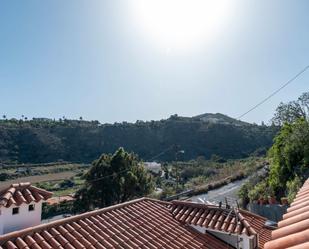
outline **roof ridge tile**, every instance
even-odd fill
[[[279,228],[272,232],[272,240],[266,243],[265,246],[266,249],[293,248],[307,248],[309,243],[309,239],[308,235],[309,229],[309,209],[308,205],[309,203],[308,199],[309,193],[309,178],[308,178],[298,192],[291,205],[287,210],[287,213],[283,215],[283,220],[278,223]]]
[[[16,205],[18,206],[22,204],[23,203],[29,203],[33,201],[37,202],[43,199],[46,200],[52,196],[52,193],[43,189],[38,188],[33,186],[28,182],[24,183],[14,183],[0,191],[0,207],[3,206],[8,208],[12,205]]]

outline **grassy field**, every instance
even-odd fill
[[[60,163],[50,163],[46,164],[16,165],[10,165],[0,168],[0,175],[5,176],[5,180],[0,182],[0,189],[7,187],[13,183],[27,182],[31,182],[32,184],[45,189],[54,193],[54,196],[60,196],[65,195],[72,194],[78,190],[83,183],[83,181],[80,177],[90,166],[86,164]],[[24,171],[21,169],[27,169]]]
[[[60,179],[54,180],[42,181],[35,184],[36,186],[47,190],[51,192],[53,192],[53,196],[55,197],[73,194],[79,189],[80,189],[84,182],[79,176],[73,176],[71,177],[66,179],[58,180]]]
[[[60,180],[68,179],[75,176],[77,172],[73,171],[65,171],[67,172],[63,172],[50,174],[39,175],[22,177],[11,180],[0,182],[0,188],[3,188],[12,184],[13,183],[26,182],[30,182],[33,184],[41,182],[53,181]]]

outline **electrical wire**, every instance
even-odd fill
[[[309,65],[304,68],[298,73],[284,84],[278,89],[272,93],[267,97],[257,104],[247,111],[241,115],[236,118],[239,119],[240,119],[249,113],[254,110],[267,101],[284,88],[290,84],[294,81],[301,75],[306,71],[309,69]]]
[[[165,150],[161,152],[155,156],[149,159],[149,161],[152,161],[165,153],[170,150],[174,148],[176,146],[174,145],[173,145],[169,147]]]
[[[301,75],[306,71],[309,69],[309,65],[304,68],[298,73],[284,84],[278,89],[272,93],[267,97],[260,102],[244,113],[238,117],[236,118],[239,119],[240,119],[249,113],[254,110],[261,105],[271,98],[276,94],[282,90],[284,88],[290,84],[294,81]],[[105,176],[93,180],[87,181],[89,182],[93,182],[102,180],[109,177],[114,177],[122,173],[129,171],[131,169],[127,169],[127,170],[120,171],[120,172]],[[167,149],[161,152],[155,156],[150,159],[150,161],[151,161],[157,158],[165,153],[174,147],[174,145],[167,148]]]

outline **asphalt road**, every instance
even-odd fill
[[[191,197],[189,200],[195,202],[201,202],[201,200],[206,201],[213,203],[217,203],[221,202],[225,203],[225,201],[226,197],[230,205],[235,205],[237,200],[239,199],[237,195],[238,192],[241,186],[247,179],[246,177],[245,179],[239,180],[228,184],[217,189],[208,191],[206,194],[203,194]]]
[[[207,193],[195,196],[189,198],[189,201],[198,202],[210,203],[217,204],[220,202],[225,203],[226,198],[228,202],[231,206],[235,206],[237,205],[236,200],[239,200],[238,196],[238,192],[242,185],[249,177],[248,177],[241,180],[236,181],[223,186],[217,189],[209,191]],[[255,176],[258,177],[266,175],[267,170],[269,166],[265,166],[265,167],[261,169],[255,173]]]

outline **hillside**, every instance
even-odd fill
[[[26,121],[16,120],[0,120],[0,162],[9,162],[36,163],[62,160],[76,162],[90,162],[95,159],[102,153],[111,153],[121,146],[130,151],[134,151],[144,160],[168,160],[174,160],[175,154],[172,148],[175,144],[185,151],[182,159],[187,160],[202,156],[209,158],[213,153],[224,158],[239,158],[247,156],[257,150],[270,147],[277,128],[266,126],[260,126],[238,121],[222,114],[203,114],[192,118],[173,115],[168,119],[156,121],[129,123],[101,124],[97,121],[65,120],[54,121],[49,119],[35,119]]]
[[[192,118],[198,119],[202,121],[217,124],[229,124],[239,126],[245,125],[249,125],[250,124],[239,120],[237,120],[226,115],[219,113],[214,114],[212,113],[206,113],[196,116],[195,116]]]

